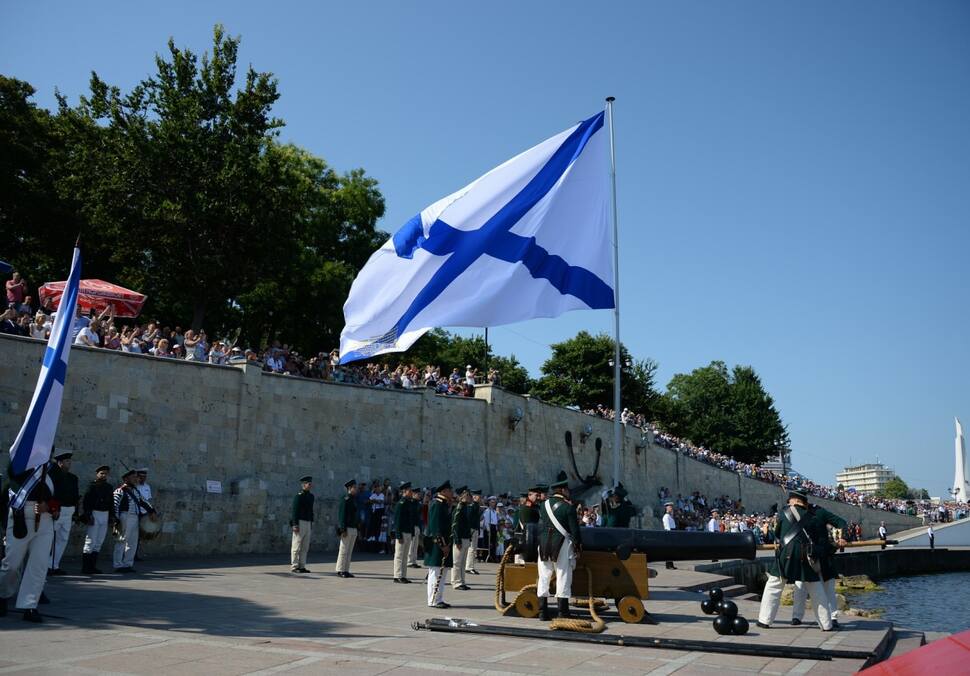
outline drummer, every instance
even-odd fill
[[[148,471],[147,467],[136,468],[136,482],[135,487],[141,499],[139,506],[139,522],[149,517],[149,513],[146,505],[153,506],[153,495],[151,486],[147,481]],[[142,539],[140,537],[138,547],[134,561],[140,561],[144,559],[143,552],[144,548]],[[152,513],[154,519],[155,512]]]

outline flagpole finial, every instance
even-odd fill
[[[607,102],[611,103],[615,101],[615,97],[611,96],[606,97],[606,99]]]
[[[79,233],[76,240],[75,247],[75,248],[79,248],[80,246],[80,241],[81,237],[80,233]]]

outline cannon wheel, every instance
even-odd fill
[[[535,591],[530,590],[526,590],[519,593],[516,597],[514,603],[515,608],[520,617],[527,618],[533,618],[537,617],[540,611],[539,600]]]
[[[616,606],[622,620],[626,623],[635,624],[640,622],[643,618],[645,614],[645,609],[642,602],[639,598],[632,596],[626,596],[616,601]]]

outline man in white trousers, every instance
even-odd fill
[[[53,483],[45,473],[45,477],[34,486],[20,510],[9,509],[6,535],[6,551],[0,567],[0,616],[7,614],[7,598],[16,595],[16,607],[24,611],[23,620],[38,623],[43,621],[37,607],[45,584],[54,532],[50,503],[53,496]],[[11,478],[10,489],[15,495],[24,483],[31,478],[34,470],[30,470]],[[21,566],[27,561],[21,576]]]
[[[791,583],[800,582],[805,592],[811,597],[820,628],[824,631],[830,631],[839,627],[832,622],[829,600],[823,581],[827,565],[823,567],[823,560],[827,557],[828,539],[826,524],[845,529],[845,522],[825,509],[809,508],[807,496],[799,491],[790,491],[787,506],[779,512],[775,529],[776,555],[768,571],[768,579],[763,593],[757,626],[766,629],[770,627],[777,614],[786,580]]]
[[[136,470],[129,470],[122,476],[123,482],[113,493],[113,505],[115,518],[117,542],[114,549],[113,566],[116,573],[130,573],[135,572],[133,565],[138,544],[139,530],[139,512],[142,507],[147,507],[148,513],[154,513],[153,508],[142,501],[135,487],[136,475]]]
[[[429,509],[428,525],[426,530],[424,563],[428,570],[427,587],[427,606],[439,609],[451,608],[444,600],[444,588],[446,584],[444,571],[454,565],[451,537],[452,529],[452,518],[451,503],[453,494],[451,483],[447,480],[438,487]]]
[[[54,576],[67,574],[60,567],[61,560],[68,544],[73,520],[76,513],[80,498],[78,477],[70,472],[72,461],[72,452],[59,452],[54,457],[56,464],[50,468],[50,476],[54,486],[54,498],[59,504],[58,518],[54,522],[54,537],[48,574]]]
[[[350,571],[351,559],[358,532],[359,520],[358,511],[355,498],[358,490],[355,478],[344,483],[347,492],[339,501],[337,531],[339,542],[338,555],[336,565],[336,576],[347,579],[355,577]]]
[[[467,517],[471,528],[470,537],[470,544],[465,554],[464,563],[464,571],[469,574],[480,575],[475,566],[477,553],[481,533],[480,529],[480,525],[482,510],[482,490],[474,490],[472,493],[472,502],[465,506],[468,514]],[[463,562],[455,562],[455,565],[461,565]]]
[[[407,574],[407,558],[410,552],[413,536],[413,528],[412,487],[410,482],[401,482],[398,489],[399,497],[394,507],[392,518],[391,532],[394,539],[393,582],[398,583],[410,583]]]
[[[101,574],[101,570],[97,568],[97,558],[109,528],[113,523],[113,493],[108,480],[111,468],[105,464],[96,469],[95,480],[91,482],[82,500],[83,515],[82,520],[87,526],[82,555],[82,574]]]
[[[576,507],[569,501],[570,493],[567,480],[560,480],[550,485],[553,495],[541,505],[537,594],[540,600],[540,609],[541,617],[545,622],[551,619],[548,603],[551,579],[554,573],[556,577],[556,596],[558,608],[558,617],[563,618],[570,618],[569,600],[571,595],[573,571],[577,560],[582,551],[581,534]]]

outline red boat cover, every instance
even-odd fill
[[[79,309],[85,313],[93,309],[99,313],[105,309],[114,306],[115,317],[133,318],[139,315],[146,299],[145,295],[101,280],[90,279],[80,281],[80,291],[77,305]],[[61,281],[47,283],[39,288],[39,298],[42,306],[46,306],[47,299],[51,300],[55,309],[59,306],[66,282]]]
[[[877,664],[862,672],[866,676],[949,676],[961,674],[970,674],[970,629],[954,635],[940,639],[910,652]]]

